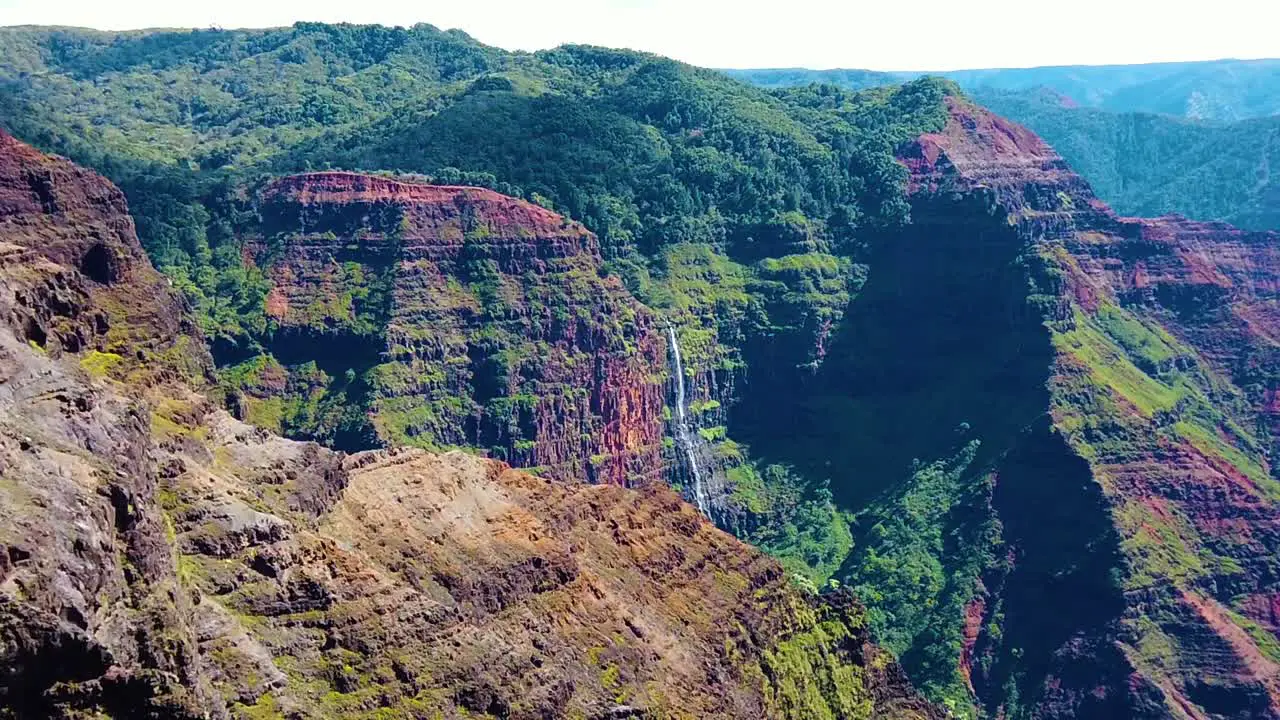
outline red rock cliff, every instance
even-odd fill
[[[664,345],[649,313],[629,296],[616,277],[604,275],[596,238],[580,226],[536,205],[478,188],[438,187],[350,173],[318,173],[280,179],[263,192],[263,236],[254,246],[274,286],[267,304],[280,329],[273,352],[284,364],[327,354],[290,352],[295,345],[330,341],[346,367],[323,367],[331,378],[349,368],[366,374],[368,417],[381,443],[439,446],[464,445],[489,448],[494,456],[559,477],[623,484],[643,482],[659,475],[663,396]]]
[[[968,197],[993,218],[988,234],[1003,224],[1025,244],[1030,305],[1042,312],[1053,355],[1045,376],[1054,430],[1089,467],[1089,475],[1106,502],[1097,510],[1114,531],[1120,555],[1115,566],[1122,605],[1110,620],[1096,615],[1092,626],[1079,625],[1054,653],[1036,693],[1040,716],[1065,716],[1115,711],[1134,717],[1280,717],[1280,627],[1272,610],[1280,587],[1280,486],[1271,465],[1279,440],[1276,397],[1280,379],[1280,236],[1172,217],[1144,220],[1117,217],[1053,151],[1027,130],[953,97],[946,129],[922,137],[902,151],[918,221],[940,233],[958,226],[940,221]],[[1014,537],[1004,516],[1013,563],[1029,562],[1036,543],[1052,538]],[[999,697],[999,662],[974,673],[979,697]],[[1012,587],[1018,570],[994,583],[996,597],[982,599],[984,625],[999,619],[990,610],[1002,603],[999,586]],[[1053,514],[1046,508],[1006,506],[1002,512]],[[1000,640],[977,640],[998,657]],[[995,499],[1014,497],[1018,490],[1001,486]],[[1062,603],[1098,603],[1096,598],[1061,599]],[[1070,565],[1058,565],[1057,573],[1075,572]]]
[[[140,359],[166,353],[170,362],[201,373],[209,364],[203,347],[180,350],[196,332],[177,295],[151,266],[136,237],[123,193],[104,179],[63,159],[44,155],[0,131],[0,271],[9,275],[6,291],[0,298],[0,319],[29,342],[53,354],[91,349],[116,354],[126,352]]]

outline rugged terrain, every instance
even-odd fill
[[[246,240],[246,257],[262,267],[271,284],[265,305],[273,333],[265,341],[266,352],[228,371],[239,387],[247,387],[245,417],[279,431],[326,439],[331,446],[359,449],[380,445],[467,446],[489,449],[491,456],[559,478],[636,485],[659,476],[666,342],[651,313],[632,298],[616,276],[604,276],[597,238],[584,228],[538,206],[483,189],[429,186],[374,176],[332,172],[281,178],[263,190],[261,223]]]
[[[12,717],[421,717],[426,718],[941,717],[913,693],[891,658],[869,642],[861,609],[846,594],[817,598],[797,591],[776,563],[718,530],[668,489],[560,483],[459,452],[440,455],[415,449],[345,454],[279,437],[235,420],[198,392],[208,386],[209,358],[182,302],[141,253],[122,194],[100,177],[0,135],[0,584],[0,715]]]
[[[1280,95],[1276,91],[1280,60],[1223,61],[1195,63],[957,71],[939,74],[957,82],[969,96],[997,114],[1028,127],[1059,152],[1110,206],[1125,215],[1152,216],[1175,213],[1206,221],[1221,220],[1247,229],[1280,230],[1280,175],[1271,170],[1280,163]],[[797,69],[726,71],[731,76],[766,87],[788,88],[823,82],[859,90],[906,81],[916,74],[841,70],[819,71]]]
[[[880,297],[869,284],[863,296],[880,318],[916,311],[932,291],[899,297],[904,284],[943,288],[956,314],[981,310],[987,317],[964,325],[975,348],[961,351],[943,317],[917,327],[912,344],[925,358],[894,371],[895,386],[873,390],[900,400],[920,394],[947,393],[953,403],[909,434],[916,450],[939,446],[946,426],[958,424],[980,444],[917,476],[879,518],[852,570],[872,594],[894,583],[877,551],[920,516],[919,502],[933,492],[949,500],[932,520],[949,539],[933,555],[949,569],[944,587],[931,594],[953,617],[901,644],[908,667],[928,668],[950,632],[961,676],[990,713],[1051,717],[1275,717],[1280,714],[1280,644],[1274,612],[1280,551],[1280,485],[1269,465],[1275,446],[1277,256],[1280,236],[1172,218],[1130,220],[1113,214],[1050,148],[1028,131],[954,97],[947,128],[908,145],[900,155],[910,170],[914,228],[894,239],[900,254],[934,259],[910,267],[882,257],[895,294]],[[910,607],[873,600],[873,616],[892,627]],[[837,369],[836,380],[866,381],[877,363],[863,359],[860,375]],[[953,385],[972,385],[988,405],[957,403],[967,391]],[[854,402],[875,403],[855,386],[844,386]]]
[[[121,180],[148,252],[194,311],[189,317],[128,240],[122,202],[96,179],[85,182],[114,209],[65,242],[11,241],[15,365],[71,390],[29,395],[56,404],[60,416],[93,426],[80,405],[111,413],[114,443],[158,472],[154,490],[126,468],[124,518],[116,532],[171,559],[122,572],[132,602],[121,619],[85,598],[67,621],[123,659],[157,702],[224,702],[234,713],[375,713],[379,707],[542,717],[664,712],[671,698],[725,717],[864,715],[864,694],[914,707],[866,645],[862,618],[845,613],[847,585],[865,603],[867,628],[928,695],[959,717],[1277,718],[1276,235],[1170,217],[1129,220],[1102,204],[1093,188],[1037,136],[976,106],[947,81],[927,80],[857,93],[821,85],[770,92],[637,52],[571,46],[525,56],[422,25],[414,29],[303,24],[265,31],[90,33],[59,28],[0,32],[0,119],[43,147],[60,148]],[[21,164],[13,228],[57,227],[66,202]],[[782,559],[789,574],[718,532],[654,480],[664,478],[724,527]],[[90,682],[66,697],[46,677],[24,680],[42,703],[106,702]],[[466,455],[431,453],[456,446],[530,468],[540,478]],[[61,431],[58,448],[88,448],[91,428]],[[12,414],[39,429],[54,404]],[[111,633],[147,616],[156,633]],[[71,168],[17,148],[33,167]],[[816,601],[788,583],[812,583],[829,591]],[[116,238],[116,252],[94,251],[86,238]],[[113,515],[98,495],[83,501],[109,522]]]
[[[1280,164],[1280,118],[1275,115],[1230,123],[1211,123],[1147,113],[1119,113],[1077,106],[1060,95],[1042,89],[1026,91],[982,91],[974,97],[989,109],[1032,129],[1064,157],[1112,207],[1125,214],[1148,216],[1176,213],[1201,220],[1221,220],[1249,229],[1280,229],[1280,178],[1271,169]]]

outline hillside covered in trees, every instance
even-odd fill
[[[863,278],[870,240],[906,220],[905,171],[892,154],[902,141],[942,126],[948,83],[928,80],[858,94],[828,86],[768,93],[710,71],[639,53],[573,46],[531,54],[506,52],[427,25],[406,28],[304,24],[273,30],[108,33],[66,29],[6,28],[0,34],[0,119],[15,135],[104,172],[127,193],[143,247],[193,305],[229,388],[251,387],[279,361],[278,340],[291,332],[267,311],[271,283],[260,263],[245,262],[262,213],[258,197],[277,175],[331,168],[363,170],[440,183],[485,186],[578,219],[598,236],[605,270],[621,277],[634,296],[677,326],[696,409],[705,413],[699,441],[739,489],[724,501],[735,526],[818,583],[834,573],[850,544],[846,523],[820,478],[797,477],[785,464],[757,464],[748,448],[727,435],[721,403],[753,359],[793,372],[815,362],[814,343],[839,317]],[[350,394],[368,386],[361,367],[319,376],[303,362],[290,385],[309,387],[270,415],[268,424],[303,437],[332,442],[352,424]],[[789,349],[781,356],[757,349],[769,338],[784,338]],[[359,297],[387,296],[374,276]],[[386,319],[356,317],[356,326],[376,327]],[[317,396],[312,379],[326,377]]]
[[[1135,217],[1175,213],[1202,220],[1221,220],[1252,229],[1280,229],[1280,181],[1273,169],[1280,160],[1280,60],[1260,60],[1138,65],[956,71],[939,74],[956,82],[985,106],[1032,129],[1052,145],[1116,210]],[[815,83],[829,83],[858,90],[909,80],[913,73],[880,73],[852,70],[728,70],[729,75],[769,88],[797,87]]]
[[[1244,228],[1280,229],[1280,177],[1274,170],[1280,164],[1280,116],[1220,124],[1138,112],[1115,113],[1074,106],[1048,91],[985,91],[974,93],[987,106],[1030,127],[1054,147],[1119,211],[1133,216],[1152,216],[1175,213],[1198,219],[1221,219]]]

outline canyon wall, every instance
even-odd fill
[[[1280,552],[1280,484],[1270,466],[1275,440],[1277,258],[1280,236],[1170,217],[1148,220],[1122,219],[1109,210],[1048,146],[1027,131],[957,98],[950,98],[951,119],[943,132],[924,136],[903,151],[917,220],[934,235],[955,234],[955,224],[934,222],[939,206],[964,213],[1018,243],[1025,310],[1038,315],[1043,329],[1025,334],[1043,371],[1044,420],[1025,415],[1027,431],[990,463],[991,509],[1001,531],[968,607],[963,674],[988,710],[1040,717],[1081,716],[1270,718],[1280,716],[1280,636],[1274,614]],[[987,388],[997,393],[1018,379],[1007,377]],[[999,365],[1014,357],[1002,351],[990,359]]]
[[[280,179],[265,189],[261,203],[262,223],[246,254],[263,267],[273,286],[266,305],[275,330],[264,343],[272,359],[251,361],[249,403],[279,403],[282,394],[293,398],[287,409],[258,407],[257,418],[275,416],[296,434],[328,430],[336,447],[359,448],[382,444],[482,448],[497,458],[559,478],[637,485],[660,476],[667,344],[651,313],[629,296],[616,277],[605,276],[596,238],[579,225],[535,205],[477,188],[439,187],[351,173],[318,173]],[[328,393],[362,414],[335,431],[307,416],[310,398]]]
[[[900,150],[913,221],[870,231],[855,261],[830,254],[798,223],[791,256],[753,261],[697,246],[672,246],[655,261],[676,304],[670,329],[605,273],[593,236],[543,208],[479,189],[432,186],[352,173],[320,173],[280,179],[264,191],[246,256],[272,279],[267,306],[274,323],[260,355],[230,371],[241,416],[258,424],[360,450],[381,445],[468,446],[556,478],[639,486],[665,477],[722,523],[747,534],[778,520],[750,483],[766,464],[826,485],[854,521],[850,552],[837,574],[869,600],[871,625],[933,696],[1008,717],[1273,717],[1277,711],[1276,486],[1269,460],[1276,444],[1276,236],[1177,219],[1132,220],[1115,216],[1051,149],[1027,131],[953,96],[943,131],[922,136]],[[673,370],[675,344],[683,347],[684,406]],[[839,557],[805,559],[811,568],[839,566]],[[798,307],[792,283],[813,285]]]
[[[459,452],[441,454],[410,448],[347,454],[280,437],[236,420],[201,393],[213,389],[209,359],[180,299],[142,256],[121,195],[103,179],[0,135],[0,667],[0,714],[7,717],[326,718],[723,718],[942,718],[942,712],[916,695],[891,657],[869,641],[863,611],[847,593],[820,597],[798,591],[775,561],[726,535],[668,489],[562,483]],[[298,292],[274,304],[287,326]]]

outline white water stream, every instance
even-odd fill
[[[687,457],[692,481],[693,498],[699,511],[710,518],[710,508],[704,483],[697,461],[697,448],[687,419],[686,408],[685,378],[679,345],[673,326],[668,325],[667,329],[671,352],[674,362],[674,371],[676,382],[676,443]]]

